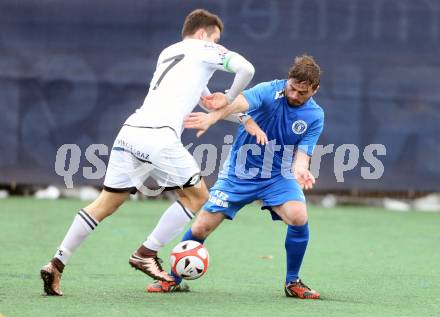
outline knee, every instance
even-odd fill
[[[97,204],[93,203],[83,208],[85,211],[89,213],[89,215],[96,219],[96,220],[101,221],[115,213],[118,208],[121,205],[110,205],[104,206]]]
[[[108,216],[109,216],[116,212],[123,203],[124,203],[125,199],[107,199],[101,203],[98,208],[102,209],[103,213],[104,213]]]
[[[128,193],[111,193],[104,191],[102,191],[99,197],[93,202],[84,208],[90,215],[99,221],[101,221],[107,217],[111,215],[121,206],[128,196]]]
[[[205,223],[201,223],[196,221],[192,226],[191,229],[193,236],[194,236],[199,239],[204,240],[205,240],[212,231],[212,227],[209,224]]]
[[[199,202],[200,206],[199,209],[204,205],[209,198],[209,193],[207,189],[205,189],[201,191],[199,197]]]
[[[201,181],[200,183],[195,186],[200,185],[199,189],[196,193],[195,197],[197,202],[199,205],[199,209],[204,205],[209,198],[209,193],[205,183],[203,182],[205,181]]]
[[[308,222],[308,218],[307,211],[306,207],[301,207],[293,209],[286,213],[286,219],[285,219],[288,225],[296,226],[300,226],[304,225]]]
[[[192,195],[187,195],[188,201],[189,206],[190,204],[190,209],[194,212],[196,212],[202,208],[202,207],[208,199],[209,198],[209,194],[206,188],[200,190],[196,193]]]
[[[112,213],[114,213],[124,202],[124,200],[115,200],[110,202],[108,208],[111,212]]]

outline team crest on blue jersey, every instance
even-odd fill
[[[284,88],[283,90],[277,91],[275,95],[275,98],[274,99],[276,100],[280,98],[284,97]]]
[[[307,127],[307,123],[303,120],[298,120],[294,122],[293,121],[292,127],[292,131],[296,134],[302,134],[306,131]]]

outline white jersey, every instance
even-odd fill
[[[215,70],[222,70],[229,71],[228,66],[229,61],[234,53],[217,44],[197,39],[186,39],[164,49],[159,56],[157,66],[150,84],[149,91],[142,106],[126,120],[125,124],[138,127],[162,127],[167,126],[173,129],[180,136],[183,129],[183,120],[196,106],[204,89],[207,85]]]

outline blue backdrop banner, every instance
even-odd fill
[[[256,73],[251,85],[276,78],[285,78],[295,56],[304,53],[312,54],[323,68],[321,88],[315,99],[325,109],[326,121],[324,132],[319,142],[327,153],[313,167],[320,166],[317,189],[402,190],[440,190],[440,2],[435,0],[414,1],[408,0],[313,0],[278,0],[148,1],[142,0],[72,1],[2,0],[0,8],[0,183],[63,184],[65,179],[56,172],[55,164],[58,149],[64,144],[76,144],[80,151],[77,166],[70,166],[77,158],[68,151],[65,169],[71,168],[74,172],[73,184],[102,184],[103,176],[90,158],[93,153],[105,163],[108,159],[109,150],[96,151],[92,144],[103,144],[109,149],[124,120],[143,103],[159,52],[170,44],[179,40],[184,16],[194,8],[204,7],[220,15],[226,24],[221,44],[245,56],[255,65]],[[218,160],[214,172],[206,178],[210,184],[215,180],[222,150],[226,148],[237,127],[231,123],[220,123],[200,139],[196,139],[194,131],[184,131],[183,144],[195,143],[189,148],[191,152],[200,144],[212,144],[217,148]],[[233,76],[229,74],[216,72],[209,86],[212,91],[221,91],[229,87]],[[384,168],[380,178],[364,177],[380,170],[381,164]],[[386,155],[376,146],[369,144],[382,144]],[[200,147],[196,156],[203,158]],[[88,170],[94,177],[85,177]]]

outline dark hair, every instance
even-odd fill
[[[223,30],[223,23],[217,15],[213,14],[206,10],[202,9],[196,9],[187,15],[184,22],[182,30],[182,36],[183,38],[187,36],[192,35],[200,28],[205,28],[209,32],[213,32],[215,27],[219,28],[221,33]]]
[[[320,82],[320,77],[321,73],[320,66],[316,62],[312,56],[307,55],[303,54],[305,55],[297,56],[294,60],[294,64],[289,70],[288,75],[288,79],[294,79],[299,82],[307,82],[308,84],[312,85],[313,89],[317,88]]]

